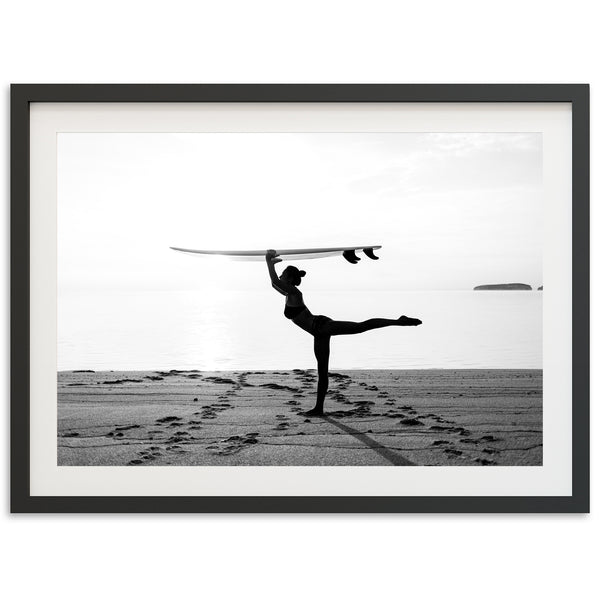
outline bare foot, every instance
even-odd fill
[[[322,408],[314,407],[313,409],[306,411],[301,414],[308,416],[321,416],[325,413],[324,412]]]
[[[423,323],[421,320],[416,318],[412,318],[402,315],[398,320],[398,324],[402,326],[417,326]]]

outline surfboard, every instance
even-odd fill
[[[355,252],[361,252],[374,261],[379,259],[372,251],[381,249],[382,245],[365,245],[363,246],[353,246],[322,248],[282,249],[275,249],[279,258],[283,260],[299,260],[314,259],[337,256],[342,256],[351,263],[356,264],[360,259]],[[225,257],[231,260],[242,261],[258,261],[265,260],[266,250],[200,250],[175,247],[170,247],[172,250],[186,254],[196,256],[213,256]]]

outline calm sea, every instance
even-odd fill
[[[58,319],[58,369],[131,370],[160,369],[189,369],[214,370],[315,368],[311,337],[283,317],[283,297],[267,290],[253,293],[230,292],[218,297],[199,291],[166,292],[62,293],[59,298]],[[306,299],[313,314],[323,314],[342,320],[362,320],[372,317],[395,318],[403,314],[423,319],[420,328],[396,327],[332,339],[331,369],[508,368],[542,368],[542,292],[487,292],[429,292],[321,293]]]

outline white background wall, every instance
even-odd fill
[[[8,83],[13,82],[327,82],[591,82],[593,115],[598,115],[597,12],[593,2],[577,1],[552,3],[522,0],[493,3],[466,0],[413,2],[307,0],[293,3],[277,1],[122,1],[83,2],[61,0],[18,2],[3,5],[0,53],[3,153],[1,172],[8,197]],[[597,500],[592,504],[592,516],[142,516],[9,516],[7,491],[0,520],[0,579],[3,592],[10,598],[160,598],[181,596],[286,598],[311,597],[502,598],[592,598],[599,586],[592,551],[597,550],[600,531]],[[8,342],[4,343],[1,375],[8,398]],[[1,445],[3,481],[8,484],[8,441]],[[2,243],[2,270],[7,281],[8,242]],[[8,336],[8,304],[5,293],[2,326]],[[592,466],[598,465],[598,444],[593,442]],[[593,432],[597,431],[597,410],[592,410]],[[597,136],[597,119],[593,118],[592,144]],[[8,408],[3,429],[8,439]],[[9,219],[6,204],[1,217]],[[592,377],[592,398],[597,387]]]

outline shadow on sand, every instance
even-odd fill
[[[324,414],[321,418],[344,432],[352,436],[381,456],[393,465],[398,466],[413,466],[416,465],[395,451],[387,448],[367,435]]]

